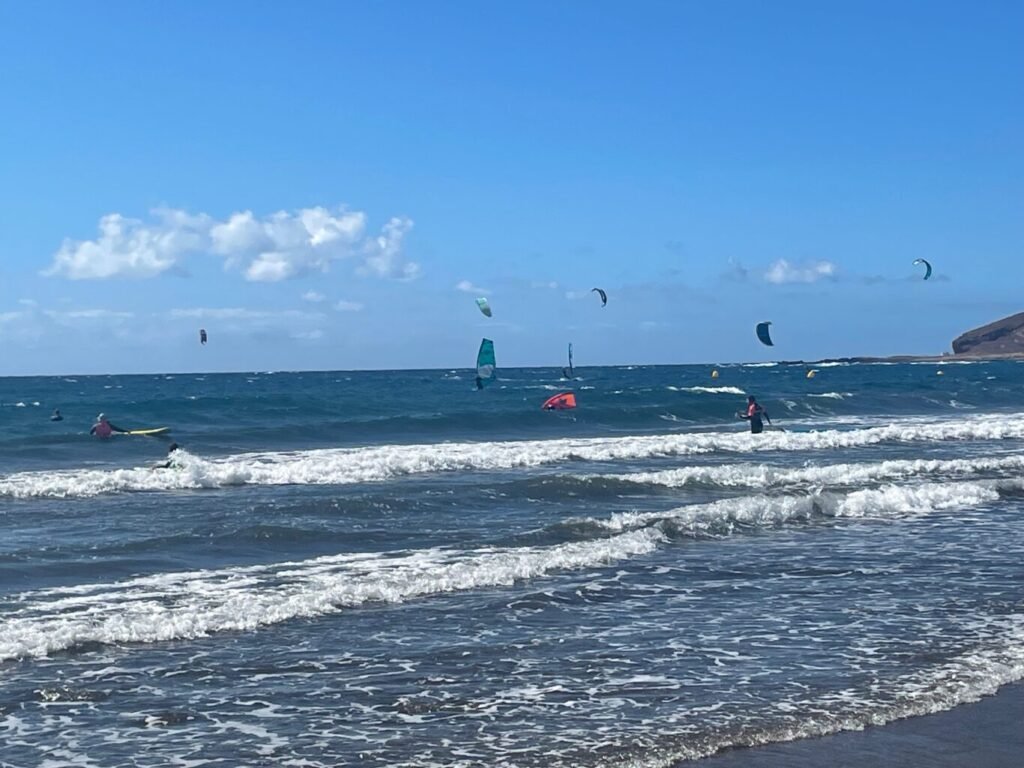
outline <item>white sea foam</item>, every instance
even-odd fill
[[[40,657],[85,643],[147,643],[196,638],[223,631],[244,631],[293,619],[325,615],[370,602],[394,602],[436,594],[503,585],[543,577],[557,571],[591,567],[649,553],[665,538],[659,529],[647,528],[596,540],[565,543],[548,547],[494,548],[467,551],[436,549],[384,554],[346,554],[280,564],[153,575],[117,582],[45,589],[14,595],[11,602],[18,607],[0,617],[0,659]]]
[[[930,483],[855,491],[847,494],[822,493],[805,496],[755,495],[681,507],[662,512],[622,513],[587,521],[610,532],[608,537],[541,547],[498,547],[469,550],[435,548],[395,553],[350,553],[284,563],[142,576],[117,582],[40,589],[11,596],[11,608],[0,620],[0,659],[44,656],[86,643],[147,643],[196,638],[223,631],[248,631],[289,620],[327,615],[370,602],[397,602],[418,597],[504,585],[545,577],[558,571],[586,568],[646,555],[665,541],[665,534],[722,535],[738,526],[773,527],[817,516],[856,518],[896,518],[980,505],[997,500],[1001,492],[1022,490],[1024,480]]]
[[[719,394],[745,395],[746,393],[741,389],[731,386],[710,387],[700,386],[678,388],[668,387],[677,391],[683,391],[696,393]]]
[[[814,393],[808,394],[808,397],[841,400],[845,399],[849,397],[853,397],[853,393],[847,392],[827,392],[823,393]]]
[[[669,768],[684,760],[694,760],[712,755],[727,747],[761,745],[823,736],[843,731],[857,731],[869,726],[881,726],[900,719],[937,713],[993,695],[1000,687],[1024,679],[1024,616],[1015,613],[992,619],[980,619],[972,629],[978,637],[999,638],[999,642],[978,644],[942,663],[928,666],[925,670],[886,681],[885,689],[894,697],[882,704],[870,696],[857,699],[838,693],[823,693],[795,702],[778,703],[779,709],[795,713],[808,713],[795,723],[768,728],[755,727],[722,733],[702,742],[695,742],[688,731],[681,732],[676,743],[654,755],[629,763],[634,768]],[[829,712],[840,698],[847,704],[842,715],[819,716]]]
[[[244,485],[343,484],[386,481],[401,476],[452,471],[497,470],[534,467],[571,461],[597,462],[726,452],[811,451],[855,447],[890,442],[917,442],[1024,439],[1024,414],[969,417],[941,422],[904,421],[885,426],[811,432],[767,432],[756,436],[746,432],[703,432],[627,437],[414,445],[389,445],[350,449],[327,449],[280,453],[244,454],[209,461],[182,453],[179,468],[154,470],[143,468],[108,470],[87,469],[17,473],[0,477],[0,497],[23,499],[89,497],[107,493],[218,488]]]
[[[876,489],[864,489],[845,494],[823,493],[804,496],[772,496],[760,495],[720,500],[712,503],[690,505],[663,512],[633,512],[617,513],[606,519],[591,519],[587,521],[613,532],[641,530],[656,524],[669,524],[671,528],[693,534],[730,532],[735,526],[774,527],[790,521],[807,519],[814,515],[853,518],[881,517],[886,518],[920,515],[948,509],[960,509],[998,500],[1002,491],[1019,491],[1024,485],[1022,480],[999,480],[995,481],[928,483],[909,486],[891,485]]]
[[[1007,456],[942,460],[890,460],[874,463],[851,463],[795,468],[782,468],[769,465],[748,463],[710,466],[692,466],[663,471],[599,475],[580,475],[580,479],[593,480],[609,479],[624,482],[679,488],[699,484],[726,487],[768,488],[806,485],[818,487],[853,486],[888,480],[908,479],[925,476],[967,476],[993,472],[1024,472],[1024,455],[1015,454]]]

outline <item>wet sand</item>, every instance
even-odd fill
[[[885,726],[854,732],[845,732],[820,738],[732,750],[701,760],[681,763],[679,767],[698,766],[705,768],[859,768],[1024,768],[1024,684],[1018,683],[1003,688],[994,696],[944,712],[897,721]]]

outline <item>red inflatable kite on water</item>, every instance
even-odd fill
[[[570,392],[568,393],[560,393],[553,396],[546,400],[542,406],[542,410],[560,410],[576,408],[577,404],[575,394]]]

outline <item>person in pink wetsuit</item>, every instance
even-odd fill
[[[96,422],[89,433],[103,439],[111,437],[115,433],[124,433],[129,431],[118,427],[107,420],[104,414],[100,413]]]

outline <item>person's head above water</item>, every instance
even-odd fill
[[[106,421],[106,419],[105,414],[101,413],[97,416],[96,420],[97,422],[101,422]]]
[[[749,395],[748,398],[748,403],[752,403],[756,402],[755,396],[751,395]]]
[[[173,442],[169,445],[168,450],[168,454],[172,453],[179,449],[179,445],[175,442]]]

